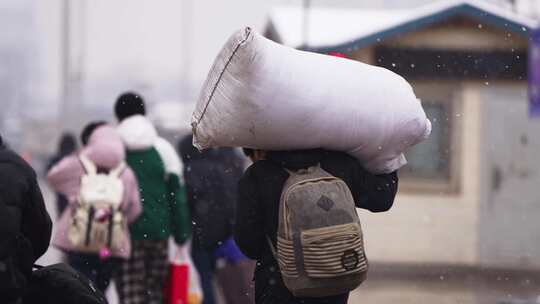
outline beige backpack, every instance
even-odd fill
[[[81,185],[79,194],[78,203],[74,210],[72,220],[68,232],[68,238],[76,250],[83,252],[94,253],[98,253],[103,249],[108,249],[115,252],[119,251],[125,243],[126,231],[125,219],[120,209],[124,194],[124,186],[120,177],[126,166],[123,162],[107,174],[99,173],[97,171],[96,165],[83,154],[78,155],[85,172],[81,179]]]
[[[344,181],[330,174],[317,165],[297,172],[289,171],[290,175],[284,186],[280,201],[278,233],[277,238],[277,251],[269,240],[270,246],[278,262],[285,285],[295,297],[324,297],[346,293],[356,288],[365,280],[368,268],[368,262],[364,252],[362,231],[352,195],[350,190]]]

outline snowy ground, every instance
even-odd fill
[[[431,270],[426,271],[416,268],[409,268],[398,266],[394,267],[374,264],[371,268],[369,278],[359,289],[352,293],[349,302],[351,304],[420,304],[424,303],[437,304],[525,304],[540,303],[540,274],[529,273],[525,274],[517,273],[510,275],[493,272],[477,272],[464,269],[459,270],[452,269],[439,272]],[[61,253],[52,246],[43,257],[39,260],[37,264],[47,265],[61,260]],[[42,189],[47,206],[52,218],[56,219],[56,211],[54,205],[54,196],[46,186],[42,184]],[[117,304],[118,302],[114,288],[109,288],[108,297],[111,304]]]

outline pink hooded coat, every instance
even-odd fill
[[[85,173],[77,154],[72,154],[64,158],[48,172],[47,178],[49,183],[54,190],[64,195],[68,198],[69,204],[57,223],[56,230],[53,240],[53,245],[67,251],[73,251],[74,249],[67,236],[71,219],[71,215],[79,194],[81,178]],[[123,143],[113,127],[106,125],[97,128],[90,137],[87,145],[79,153],[83,153],[100,168],[112,169],[118,166],[125,159],[125,152]],[[128,223],[132,222],[138,217],[142,210],[139,193],[137,180],[132,170],[127,166],[121,176],[124,186],[124,196],[121,208]],[[124,258],[129,258],[131,251],[130,237],[127,234],[125,238],[125,243],[118,252],[111,252],[112,256]],[[127,227],[126,228],[126,234],[129,233]]]

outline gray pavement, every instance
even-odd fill
[[[495,270],[466,267],[431,265],[414,266],[400,265],[385,265],[373,264],[368,279],[361,287],[351,294],[350,303],[400,304],[421,303],[452,304],[456,303],[465,304],[525,304],[540,303],[540,276],[539,272],[527,271]]]

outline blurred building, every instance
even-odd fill
[[[434,0],[389,0],[373,1],[341,0],[330,1],[322,0],[240,0],[232,2],[218,2],[210,0],[163,0],[158,3],[142,0],[121,0],[113,1],[99,0],[85,1],[52,0],[48,1],[24,0],[27,14],[31,17],[35,30],[34,42],[39,53],[38,73],[43,81],[43,89],[38,93],[44,97],[41,104],[51,105],[46,110],[77,116],[72,120],[79,121],[78,112],[83,111],[100,114],[122,89],[133,88],[143,92],[151,102],[158,100],[189,100],[195,99],[215,56],[231,33],[241,27],[248,25],[259,31],[265,26],[265,17],[274,5],[286,4],[301,8],[305,3],[313,7],[366,8],[373,7],[384,9],[409,6]],[[506,3],[508,0],[490,0],[491,2]]]
[[[29,111],[31,95],[31,90],[36,78],[34,73],[32,73],[32,68],[37,62],[34,55],[35,45],[32,39],[34,34],[32,24],[33,15],[30,9],[30,4],[28,0],[18,1],[9,0],[0,4],[0,25],[7,30],[0,31],[0,104],[1,108],[0,113],[0,131],[13,148],[18,148],[23,144],[18,141],[23,135],[23,119],[29,117]]]
[[[536,21],[512,11],[480,1],[442,1],[411,9],[381,10],[351,10],[316,8],[310,9],[307,29],[302,21],[304,12],[296,7],[282,7],[274,10],[266,27],[266,36],[285,45],[323,53],[340,53],[351,59],[385,67],[396,72],[409,80],[433,124],[432,138],[408,152],[409,165],[401,170],[400,192],[393,210],[386,215],[361,214],[366,235],[368,253],[372,261],[410,265],[466,266],[518,269],[540,269],[540,161],[540,119],[529,118],[527,107],[527,55],[529,31],[538,25]]]
[[[51,128],[65,127],[77,131],[86,121],[99,118],[111,119],[111,104],[120,92],[127,89],[137,90],[144,94],[151,107],[162,100],[171,100],[192,102],[197,98],[199,90],[216,55],[230,34],[239,28],[248,25],[257,30],[263,29],[266,22],[266,17],[273,6],[286,4],[300,8],[306,5],[313,8],[334,7],[345,9],[358,8],[372,8],[383,9],[408,7],[434,1],[430,0],[383,0],[379,1],[335,0],[241,0],[224,2],[209,0],[163,0],[158,3],[144,0],[85,0],[81,1],[61,0],[5,0],[0,3],[0,23],[11,30],[0,33],[0,47],[2,54],[2,70],[2,99],[0,103],[5,110],[0,115],[0,124],[3,129],[10,129],[20,148],[40,154],[52,152],[52,148],[45,146],[35,152],[36,142],[22,141],[24,132],[41,139],[44,144],[55,140],[49,134],[60,134],[61,130],[47,130]],[[512,2],[518,3],[530,1],[489,0],[510,8]],[[42,128],[29,128],[21,120],[35,120]],[[19,113],[25,119],[19,119]]]

